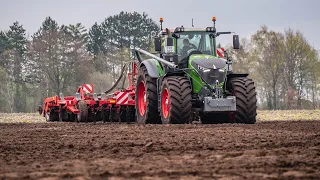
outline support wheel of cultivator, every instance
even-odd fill
[[[66,122],[70,121],[69,118],[69,117],[65,109],[63,109],[60,105],[59,112],[59,121],[62,122]]]
[[[128,123],[135,122],[135,111],[134,107],[128,106],[126,108],[126,122]]]
[[[103,105],[103,107],[101,111],[101,118],[103,123],[106,123],[107,121],[110,122],[110,117],[109,119],[110,113],[110,109],[107,107],[109,106]]]
[[[121,111],[121,116],[120,114],[121,122],[125,122],[129,124],[132,122],[135,122],[135,110],[134,108],[129,106],[125,106]]]
[[[189,123],[192,119],[192,105],[191,101],[192,97],[191,93],[192,93],[190,82],[188,78],[184,77],[176,76],[166,77],[163,81],[161,87],[160,99],[161,109],[161,119],[163,124],[178,124]]]
[[[136,103],[137,122],[143,124],[149,123],[154,124],[160,124],[161,122],[160,116],[158,110],[158,104],[157,85],[156,78],[151,78],[148,74],[146,67],[142,66],[139,71],[136,87],[136,93],[135,95]]]
[[[58,112],[57,114],[53,108],[49,113],[45,113],[45,117],[47,122],[52,122],[60,120],[59,119],[59,117]]]
[[[119,122],[126,122],[127,121],[126,118],[127,117],[126,106],[121,106],[120,109],[120,114],[119,112],[120,116]]]
[[[77,105],[78,108],[80,112],[77,115],[77,121],[80,122],[88,122],[88,108],[86,102],[82,100],[80,100]]]
[[[229,119],[231,123],[238,123],[253,124],[256,122],[257,108],[256,102],[257,104],[256,93],[254,83],[250,78],[244,77],[242,77],[238,78],[232,78],[228,85],[228,89],[232,91],[232,95],[236,96],[236,107],[237,111],[233,113],[229,113]]]

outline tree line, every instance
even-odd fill
[[[111,87],[118,77],[122,66],[128,61],[134,58],[130,50],[130,46],[137,46],[149,51],[153,49],[153,41],[151,36],[160,30],[158,23],[148,17],[147,13],[129,12],[123,12],[106,18],[100,23],[96,23],[87,30],[81,23],[66,25],[60,25],[50,17],[46,17],[38,30],[29,37],[26,34],[26,30],[20,22],[15,22],[5,31],[0,31],[0,112],[34,112],[46,97],[60,94],[73,95],[80,84],[87,83],[95,84],[95,92],[102,92]],[[234,60],[234,72],[247,73],[255,80],[258,91],[259,107],[263,109],[281,109],[314,108],[319,107],[319,74],[320,70],[318,53],[307,41],[301,32],[289,29],[282,33],[269,30],[266,26],[262,26],[250,39],[242,39],[241,49],[236,51],[231,48],[227,48],[230,55]]]
[[[318,51],[311,45],[308,42],[300,31],[295,31],[290,28],[284,30],[284,33],[278,32],[268,29],[268,27],[264,25],[256,33],[252,35],[251,39],[242,39],[240,50],[235,51],[230,48],[229,49],[231,56],[235,59],[233,68],[235,72],[243,73],[250,72],[250,77],[254,79],[258,92],[259,104],[260,108],[265,109],[279,110],[280,109],[314,109],[319,108],[320,94],[320,64]]]
[[[139,46],[149,51],[152,46],[152,41],[151,34],[159,31],[159,27],[146,13],[128,12],[120,12],[119,14],[108,17],[102,23],[96,23],[87,30],[81,23],[66,25],[60,25],[50,17],[46,17],[39,29],[31,37],[27,37],[26,30],[20,22],[15,22],[9,27],[7,31],[0,31],[0,82],[0,112],[34,112],[46,97],[62,94],[66,95],[74,95],[77,88],[84,83],[90,83],[95,84],[95,91],[99,93],[108,89],[119,76],[119,72],[124,63],[132,58],[132,54],[130,50],[130,46]]]

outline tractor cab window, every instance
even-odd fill
[[[213,54],[213,45],[208,32],[204,32],[186,31],[187,32],[178,33],[180,34],[180,38],[178,38],[177,43],[177,51],[179,58],[179,60],[183,59],[187,57],[191,51],[199,51],[199,53],[211,55]]]

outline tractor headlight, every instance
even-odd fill
[[[198,72],[199,74],[202,78],[205,81],[209,84],[214,86],[217,81],[221,83],[225,81],[226,73],[227,72],[223,69],[210,69],[204,68],[200,66],[198,68]]]
[[[199,65],[198,66],[198,70],[205,72],[210,72],[210,69],[203,67]]]

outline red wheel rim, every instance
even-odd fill
[[[162,93],[161,98],[161,107],[162,113],[164,118],[168,118],[170,107],[170,101],[168,92],[167,88],[165,88]]]
[[[144,115],[146,111],[146,91],[144,82],[140,82],[138,89],[138,104],[139,112],[141,116],[145,116]]]

